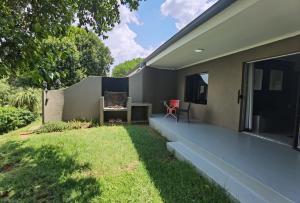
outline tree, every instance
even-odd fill
[[[84,78],[85,74],[84,70],[80,67],[80,52],[78,51],[73,39],[66,36],[57,38],[51,36],[41,42],[37,50],[38,55],[36,56],[34,68],[24,76],[34,83],[30,85],[41,86],[42,82],[45,81],[47,82],[49,87],[55,87],[59,82],[63,86],[69,86],[79,81]]]
[[[91,32],[75,27],[71,27],[68,33],[69,37],[73,38],[76,45],[77,49],[80,53],[80,66],[86,69],[86,75],[90,75],[107,76],[111,65],[113,64],[113,59],[111,55],[109,48],[104,45],[101,40],[99,40],[98,36]]]
[[[43,81],[47,82],[49,88],[58,88],[58,86],[63,86],[63,87],[72,85],[89,75],[97,75],[106,76],[109,71],[109,67],[113,63],[113,59],[109,50],[102,42],[96,34],[77,27],[70,27],[65,36],[57,37],[50,36],[46,39],[41,41],[36,48],[34,58],[35,63],[32,66],[31,70],[21,74],[15,81],[22,85],[33,86],[42,86]]]
[[[143,60],[142,58],[134,58],[136,59],[129,60],[122,63],[114,67],[112,72],[112,76],[115,77],[123,77],[127,76],[127,74],[135,69]]]
[[[69,27],[76,21],[78,26],[93,30],[99,36],[106,37],[105,33],[113,28],[115,24],[120,22],[120,14],[119,9],[120,5],[126,5],[132,10],[137,10],[140,0],[2,0],[0,3],[0,78],[13,73],[21,69],[25,72],[30,69],[35,62],[32,60],[32,56],[40,42],[50,36],[58,37],[65,34]]]

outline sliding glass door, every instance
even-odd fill
[[[284,58],[280,60],[269,60],[250,63],[245,63],[244,65],[242,91],[241,96],[238,92],[238,98],[242,97],[241,109],[240,131],[246,131],[259,136],[285,144],[291,145],[295,148],[300,148],[300,137],[299,133],[300,129],[300,70],[296,69],[293,63]]]

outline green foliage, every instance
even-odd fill
[[[36,112],[39,110],[39,106],[41,103],[41,90],[34,89],[32,88],[28,88],[30,89],[25,89],[17,92],[16,94],[11,97],[10,98],[10,103],[11,105],[19,108],[23,108],[28,110],[32,112]]]
[[[57,38],[51,36],[44,40],[43,40],[38,49],[39,56],[37,58],[34,70],[29,73],[29,77],[31,77],[35,83],[40,85],[44,81],[48,82],[49,87],[54,87],[57,80],[59,80],[62,84],[62,86],[68,86],[73,84],[81,80],[84,76],[83,70],[80,69],[80,54],[76,47],[75,43],[67,37]]]
[[[61,132],[66,130],[70,128],[69,127],[68,123],[67,123],[60,121],[52,121],[54,122],[49,122],[40,127],[39,129],[35,131],[37,134],[42,133],[57,132]]]
[[[67,36],[72,39],[75,43],[80,55],[80,66],[84,69],[87,76],[91,75],[106,76],[109,71],[111,64],[112,66],[113,60],[109,48],[105,46],[103,42],[100,40],[98,36],[93,33],[77,27],[70,27],[69,31]]]
[[[9,84],[7,80],[3,79],[1,80],[0,81],[0,106],[11,106],[23,108],[28,110],[34,113],[36,113],[41,110],[41,90],[32,88],[19,88],[15,86]]]
[[[35,131],[35,133],[39,134],[42,133],[61,132],[68,130],[77,129],[79,129],[85,127],[90,127],[91,125],[92,124],[88,122],[74,121],[67,122],[59,121],[53,121],[51,122],[45,123],[45,124],[40,127],[40,128]]]
[[[112,76],[115,77],[126,77],[128,73],[132,71],[137,68],[137,66],[144,60],[141,58],[137,58],[127,61],[124,62],[114,67],[112,72]]]
[[[29,111],[24,109],[6,106],[4,107],[0,107],[0,134],[28,125],[30,123],[35,120],[36,116],[35,114]]]
[[[38,44],[49,36],[53,36],[57,37],[65,34],[70,26],[77,21],[78,26],[91,29],[99,36],[105,37],[105,33],[111,30],[116,24],[120,22],[120,14],[119,10],[120,4],[128,6],[130,9],[135,10],[138,8],[140,0],[95,0],[93,1],[87,0],[5,0],[0,2],[0,76],[13,75],[19,71],[25,72],[30,70],[35,63],[34,57],[35,57]]]
[[[89,75],[95,75],[106,76],[113,61],[113,59],[109,50],[103,43],[96,34],[77,27],[71,27],[64,36],[56,37],[50,36],[40,42],[36,48],[35,62],[32,66],[31,70],[23,73],[15,80],[15,83],[20,86],[34,86],[41,87],[43,82],[46,81],[48,85],[48,88],[56,88],[69,86],[78,82]]]
[[[0,106],[4,106],[9,104],[10,100],[10,97],[14,94],[15,90],[15,88],[14,88],[8,84],[8,83],[5,79],[1,79],[3,80],[0,80]]]

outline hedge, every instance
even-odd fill
[[[36,116],[35,114],[29,111],[24,109],[7,106],[3,106],[5,107],[0,107],[0,134],[2,134],[15,129],[25,126],[29,124],[33,121],[35,120]]]

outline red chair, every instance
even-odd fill
[[[177,121],[177,111],[179,108],[179,100],[170,100],[169,102],[169,106],[166,101],[164,101],[164,105],[166,108],[166,115],[163,117],[167,117],[170,116],[176,119]]]

